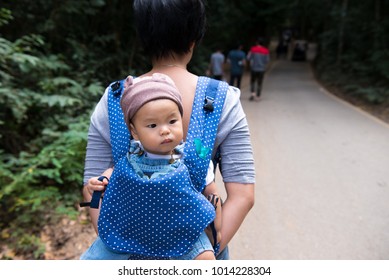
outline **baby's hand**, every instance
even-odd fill
[[[108,180],[106,176],[101,182],[99,179],[102,176],[97,176],[99,177],[93,177],[89,179],[87,184],[85,185],[85,189],[87,190],[90,195],[92,195],[94,191],[105,191],[105,189],[108,183]]]
[[[113,170],[113,168],[108,168],[108,169],[104,171],[102,175],[97,177],[93,177],[89,179],[87,184],[84,187],[84,191],[86,191],[91,197],[94,191],[105,191],[105,189],[112,174]],[[106,177],[102,180],[101,181],[101,177]],[[99,179],[100,177],[100,181]]]

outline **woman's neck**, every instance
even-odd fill
[[[152,70],[155,71],[168,68],[176,68],[180,69],[187,70],[187,66],[192,56],[192,52],[182,55],[173,55],[168,57],[156,59],[155,58],[152,62],[153,67]]]
[[[187,70],[187,66],[186,64],[170,63],[158,63],[153,65],[153,70],[156,71],[161,70],[159,69],[172,68],[179,68],[185,70]]]

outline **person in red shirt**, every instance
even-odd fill
[[[252,101],[259,98],[261,94],[262,85],[264,74],[270,61],[270,57],[268,49],[262,45],[264,41],[260,38],[258,38],[255,45],[251,47],[251,48],[247,56],[247,61],[249,61],[250,68],[251,74],[250,79],[250,83],[251,95],[249,100]]]

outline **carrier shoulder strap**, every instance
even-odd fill
[[[108,88],[108,113],[111,145],[114,164],[126,153],[129,146],[130,134],[125,124],[124,120],[124,116],[120,106],[120,100],[122,93],[125,79],[124,80],[116,81],[110,84]],[[100,201],[103,191],[93,191],[91,202],[81,202],[80,207],[88,206],[95,209],[99,208]],[[99,180],[104,178],[103,177],[99,177]]]
[[[198,191],[203,191],[205,184],[205,179],[214,148],[219,122],[224,104],[225,98],[228,88],[228,83],[206,77],[200,77],[199,79],[195,97],[193,104],[192,112],[189,127],[187,134],[184,154],[185,154],[184,162],[188,167],[191,172],[191,178]]]

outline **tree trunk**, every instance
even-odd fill
[[[379,39],[380,31],[380,20],[381,20],[380,16],[381,0],[375,0],[375,15],[374,34],[374,49],[376,50],[380,49],[380,37]]]
[[[348,0],[343,0],[341,11],[340,25],[339,29],[338,42],[337,63],[338,66],[342,65],[341,64],[341,57],[343,53],[344,39],[344,34],[345,24],[347,12],[348,4]]]

